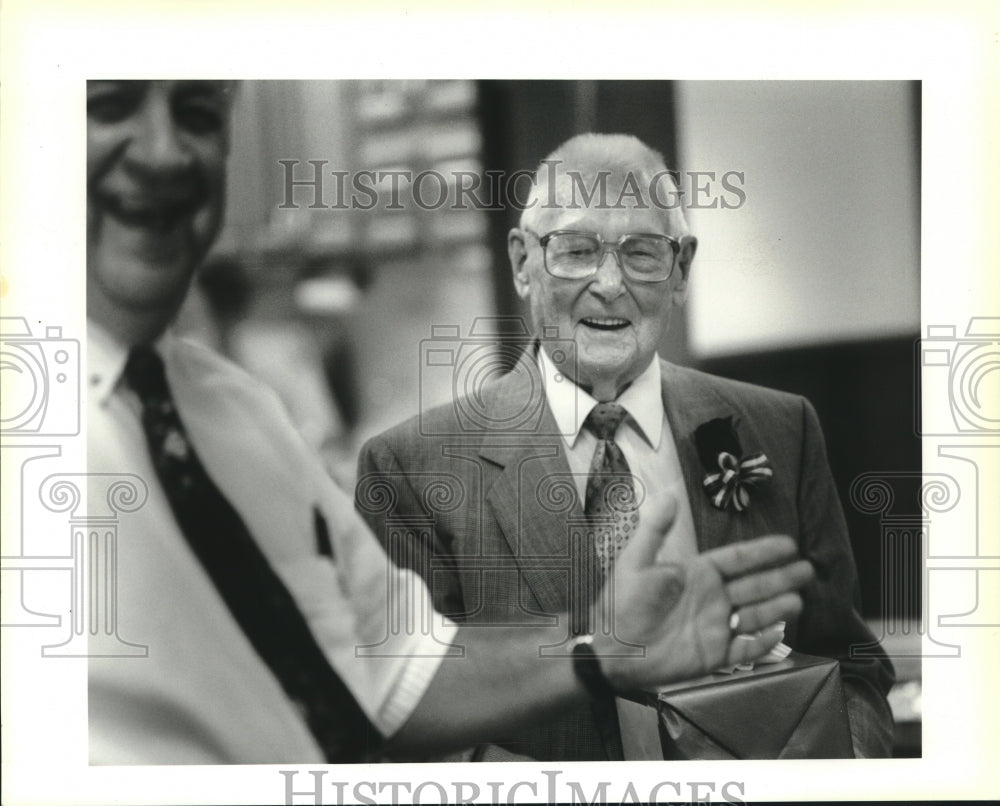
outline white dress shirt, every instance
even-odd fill
[[[636,486],[640,501],[639,514],[641,522],[649,497],[668,493],[676,498],[679,511],[659,558],[679,561],[698,554],[692,514],[676,446],[664,411],[659,357],[654,355],[650,364],[616,400],[627,412],[615,435],[615,442],[620,446],[633,476],[639,481]],[[554,365],[543,347],[538,352],[547,401],[565,443],[567,457],[582,507],[591,464],[597,444],[597,436],[583,425],[598,401],[566,377]]]
[[[148,658],[90,658],[90,763],[322,763],[325,759],[302,717],[245,636],[180,531],[150,461],[136,396],[121,380],[127,352],[96,325],[88,323],[88,473],[132,473],[149,485],[148,501],[134,513],[121,515],[118,530],[117,608],[118,633],[123,640],[149,646]],[[394,568],[354,510],[351,499],[333,484],[292,427],[275,395],[230,363],[203,348],[167,335],[157,345],[181,419],[205,468],[238,513],[299,606],[326,657],[380,733],[390,736],[406,721],[429,684],[457,627],[436,616],[432,635],[389,632],[388,601],[399,601],[413,613],[431,604],[425,586],[415,574]],[[317,552],[313,507],[318,507],[328,524],[334,561]],[[378,644],[381,657],[357,657],[356,647]]]

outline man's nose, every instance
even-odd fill
[[[605,249],[599,258],[598,266],[591,285],[592,291],[606,300],[612,300],[624,292],[624,279],[620,257],[616,250]]]
[[[171,111],[169,99],[154,93],[147,98],[137,119],[133,138],[127,151],[127,158],[135,168],[157,174],[182,171],[192,165],[192,155],[185,141],[183,132],[179,131]]]

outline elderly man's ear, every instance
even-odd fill
[[[672,280],[672,303],[675,307],[683,304],[686,299],[690,273],[697,247],[697,237],[690,235],[684,235],[680,242],[680,249],[675,270],[676,275]]]
[[[507,246],[509,259],[511,267],[515,289],[521,299],[526,299],[529,291],[529,282],[525,264],[527,256],[527,251],[524,231],[518,228],[512,228],[509,232]]]

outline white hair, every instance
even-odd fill
[[[663,211],[667,232],[679,236],[689,232],[680,201],[676,181],[667,168],[663,156],[633,135],[584,133],[565,141],[542,161],[534,175],[530,192],[520,219],[520,229],[535,224],[541,210],[552,207],[552,201],[564,196],[566,192],[548,190],[553,177],[557,183],[569,176],[573,177],[575,184],[585,178],[596,178],[601,174],[622,178],[629,177],[640,190],[644,202]],[[652,199],[650,188],[655,184],[657,188]]]

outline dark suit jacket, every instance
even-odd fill
[[[562,439],[547,405],[534,359],[525,354],[512,372],[483,388],[479,397],[430,410],[370,440],[361,450],[356,504],[397,563],[415,568],[428,580],[437,609],[457,619],[479,623],[536,624],[547,616],[579,607],[587,588],[570,586],[568,524],[584,515],[566,480],[571,481]],[[684,473],[700,551],[770,533],[791,534],[816,571],[816,580],[805,590],[803,614],[786,628],[786,643],[801,652],[840,659],[857,755],[888,755],[891,739],[891,716],[885,697],[894,679],[887,659],[849,659],[849,646],[875,642],[860,615],[856,572],[841,507],[828,466],[822,434],[813,407],[801,397],[727,380],[662,362],[663,402]],[[770,485],[754,489],[750,508],[743,513],[713,507],[702,485],[704,472],[692,437],[697,426],[709,420],[733,415],[744,454],[763,450],[775,471]],[[583,706],[562,718],[513,736],[494,737],[507,750],[542,760],[620,759],[617,724],[601,732],[590,707]]]

